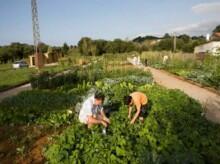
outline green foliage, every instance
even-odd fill
[[[216,27],[213,31],[213,33],[220,32],[220,25],[216,26]]]
[[[36,70],[31,68],[27,68],[17,69],[15,70],[11,68],[11,64],[10,67],[5,68],[7,69],[0,70],[0,90],[5,90],[3,89],[12,88],[10,87],[15,86],[23,83],[28,82],[31,75],[36,72]]]
[[[6,63],[10,61],[13,61],[25,58],[32,54],[34,51],[34,47],[30,45],[26,44],[16,43],[12,43],[11,45],[0,47],[0,63]]]
[[[171,51],[173,50],[173,39],[171,38],[167,38],[162,40],[157,44],[155,45],[153,49],[155,50],[162,51],[164,50]]]
[[[78,46],[81,54],[89,56],[101,55],[105,53],[123,53],[127,52],[138,51],[139,49],[139,45],[138,47],[135,43],[128,41],[124,41],[120,39],[115,39],[114,41],[96,40],[92,40],[91,38],[85,37],[79,41]]]
[[[69,50],[69,45],[68,47],[67,43],[64,43],[62,49],[62,53],[66,55],[67,55]]]
[[[51,73],[46,72],[42,72],[42,73],[36,76],[33,76],[31,80],[31,84],[33,88],[44,89],[55,89],[58,87],[65,85],[74,85],[81,82],[89,82],[93,83],[98,80],[105,78],[114,78],[129,75],[146,76],[149,82],[152,82],[152,77],[150,73],[148,72],[142,71],[139,69],[133,68],[125,69],[121,69],[109,70],[105,68],[104,68],[103,64],[93,64],[85,68],[79,68],[75,69],[70,72],[65,74],[55,75]],[[135,81],[135,77],[133,77],[133,81]]]
[[[12,43],[9,45],[4,46],[0,47],[0,64],[4,63],[13,62],[17,60],[23,59],[28,57],[28,56],[33,54],[34,52],[34,46],[32,45],[16,42],[14,43]],[[41,43],[39,46],[40,49],[42,53],[43,53],[47,52],[48,48],[48,45]]]
[[[140,37],[134,39],[133,41],[139,43],[143,46],[141,47],[145,46],[149,48],[148,49],[152,50],[163,51],[173,51],[174,45],[174,38],[168,34],[166,34],[161,38],[156,37],[152,36]],[[195,47],[202,44],[206,42],[205,37],[201,36],[202,37],[191,37],[185,34],[177,36],[176,43],[176,47],[177,51],[188,52],[193,52]]]
[[[79,50],[81,54],[88,55],[92,55],[92,51],[93,43],[91,39],[92,38],[85,37],[83,38],[81,38],[81,39],[78,43]]]
[[[43,123],[43,122],[50,125],[53,123],[56,125],[61,122],[68,121],[67,118],[65,119],[64,117],[68,117],[64,115],[67,110],[68,109],[72,107],[76,102],[80,100],[77,96],[78,95],[64,93],[60,92],[42,91],[25,91],[27,92],[23,92],[16,96],[3,100],[0,104],[0,124],[9,124],[13,123],[13,124],[36,123]]]
[[[142,58],[144,59],[148,59],[148,64],[153,67],[160,69],[164,69],[170,72],[183,77],[190,80],[197,82],[205,86],[213,87],[219,90],[220,90],[220,57],[218,56],[212,56],[206,55],[205,59],[203,61],[197,60],[194,54],[186,54],[180,53],[172,54],[167,52],[157,53],[149,52],[147,52],[142,54]],[[163,64],[163,56],[166,56],[165,55],[169,56],[169,61],[165,64]]]
[[[206,42],[205,38],[192,39],[190,36],[186,35],[181,35],[177,37],[176,42],[176,47],[177,51],[188,52],[193,52],[195,47],[202,44]],[[173,47],[174,41],[172,37],[168,37],[164,39],[163,39],[157,44],[155,45],[153,49],[156,50],[162,51],[164,50],[169,51],[173,51]]]
[[[119,100],[122,105],[121,98],[133,89],[144,92],[147,94],[152,104],[149,108],[148,115],[144,123],[137,121],[135,125],[130,125],[127,116],[127,107],[121,105],[118,111],[110,115],[111,124],[107,130],[106,136],[101,133],[101,127],[97,126],[91,129],[87,129],[85,125],[80,124],[76,118],[73,122],[71,127],[67,128],[62,134],[54,138],[53,143],[48,146],[44,154],[49,163],[197,163],[217,163],[220,159],[218,153],[220,150],[220,127],[209,122],[201,116],[201,106],[194,100],[188,97],[180,91],[172,90],[167,90],[158,86],[146,85],[141,86],[136,84],[122,82],[115,84],[107,84],[100,81],[96,85],[103,89],[107,95],[112,95],[111,100],[115,102]]]
[[[17,85],[24,84],[22,83],[28,82],[34,79],[36,74],[37,72],[38,71],[34,68],[28,68],[16,69],[12,69],[12,64],[5,64],[0,66],[0,90],[8,89]],[[74,69],[72,65],[66,63],[68,63],[68,61],[65,61],[65,64],[64,66],[58,65],[59,66],[46,67],[42,68],[41,71],[42,72],[50,72],[47,74],[49,74],[53,75],[56,73],[64,71],[68,69]],[[42,73],[42,74],[46,74],[48,73]]]
[[[140,36],[132,40],[135,42],[141,43],[147,40],[154,40],[161,39],[159,37],[151,36],[146,36],[142,37]]]

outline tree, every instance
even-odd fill
[[[94,51],[94,46],[93,48],[91,47],[95,45],[92,45],[93,43],[92,39],[87,37],[84,37],[82,38],[81,39],[78,43],[78,46],[81,54],[86,55],[92,55],[91,49],[92,50],[93,49]]]
[[[89,53],[89,55],[96,56],[97,52],[97,47],[95,43],[93,41],[90,46]]]
[[[167,39],[162,39],[159,43],[155,45],[153,49],[155,50],[159,50],[159,51],[163,50],[170,51],[173,49],[173,39],[171,38],[165,38]]]
[[[26,44],[23,44],[23,51],[25,59],[27,56],[28,58],[28,56],[33,54],[34,52],[34,46]]]
[[[23,48],[22,44],[18,43],[12,43],[10,46],[10,50],[13,55],[13,59],[15,60],[19,59],[19,60],[24,58],[24,53],[23,52],[24,46]]]
[[[96,55],[101,55],[107,52],[107,48],[106,50],[107,46],[107,41],[103,40],[96,40],[94,41],[93,41],[96,46]]]
[[[167,33],[162,37],[165,39],[171,38],[171,36]]]
[[[140,36],[134,39],[133,38],[133,42],[136,42],[141,43],[147,40],[156,40],[160,39],[160,38],[153,36],[149,36],[151,35],[143,37]]]
[[[220,32],[220,25],[218,25],[213,31],[213,33],[215,33]]]
[[[62,49],[62,53],[66,55],[67,55],[67,54],[69,50],[69,45],[68,47],[67,43],[64,43]]]
[[[182,40],[184,43],[188,43],[190,41],[191,37],[185,34],[178,36],[177,38]]]
[[[1,47],[0,50],[0,62],[3,63],[7,63],[9,59],[9,57],[6,47]]]
[[[49,46],[48,45],[44,43],[40,43],[39,46],[40,52],[42,53],[46,53],[48,49]]]
[[[105,53],[121,53],[135,51],[139,51],[141,50],[140,46],[135,43],[131,41],[124,41],[120,39],[115,39],[114,41],[98,40],[93,40],[89,38],[85,37],[79,41],[78,46],[79,49],[81,54],[88,55],[101,55]]]

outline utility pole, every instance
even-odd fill
[[[174,31],[173,36],[173,51],[175,54],[176,50],[176,33]]]
[[[42,67],[43,66],[42,55],[39,47],[40,43],[40,32],[38,16],[37,1],[38,0],[31,0],[32,13],[32,17],[33,33],[34,48],[35,52],[35,64],[38,69]]]

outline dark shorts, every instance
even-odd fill
[[[147,111],[148,105],[146,104],[141,106],[141,111],[139,116],[142,117],[146,117],[148,113]]]

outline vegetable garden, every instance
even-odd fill
[[[42,151],[44,158],[43,162],[55,164],[60,163],[166,163],[210,163],[217,164],[220,160],[219,154],[220,150],[220,126],[210,122],[205,119],[202,114],[203,110],[200,104],[180,91],[176,90],[168,90],[153,83],[151,74],[125,64],[123,60],[126,56],[120,58],[116,56],[107,56],[96,63],[84,68],[80,66],[73,69],[66,74],[55,75],[51,73],[43,73],[32,78],[32,85],[35,90],[23,92],[16,96],[6,99],[0,103],[0,125],[9,127],[24,126],[42,126],[45,132],[51,130],[54,132],[59,131],[53,135],[48,145]],[[104,104],[105,109],[112,122],[107,130],[107,135],[102,135],[102,127],[98,126],[89,129],[84,125],[79,123],[77,114],[78,110],[77,104],[83,101],[87,95],[94,92],[96,90],[101,90],[106,96]],[[148,111],[148,115],[143,122],[137,121],[134,125],[130,125],[127,116],[127,107],[122,104],[123,97],[133,91],[140,91],[146,93],[149,99]],[[25,142],[17,143],[18,148],[22,148],[23,156],[30,151]],[[112,69],[108,66],[113,64]],[[20,155],[21,150],[16,152]]]
[[[204,60],[198,60],[194,54],[184,54],[182,53],[172,54],[168,52],[160,52],[162,53],[156,52],[146,52],[142,54],[142,59],[146,59],[147,57],[149,65],[155,68],[162,69],[166,70],[172,73],[190,80],[201,84],[201,85],[214,88],[220,91],[220,58],[218,55],[217,57],[213,56],[207,54]],[[169,56],[169,59],[165,65],[163,62],[163,56],[165,55]]]

